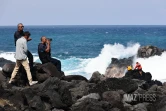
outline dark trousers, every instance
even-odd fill
[[[30,69],[34,68],[33,67],[33,56],[29,50],[27,51],[27,55],[29,62]]]
[[[60,60],[54,59],[56,58],[51,58],[51,63],[52,63],[57,67],[58,71],[62,72],[61,71],[61,64]]]

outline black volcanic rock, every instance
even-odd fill
[[[161,55],[164,50],[156,47],[154,46],[148,45],[150,46],[146,46],[140,47],[138,50],[138,54],[136,55],[140,58],[146,58],[156,55]]]
[[[39,83],[31,86],[25,86],[27,79],[25,72],[19,71],[15,79],[15,84],[8,84],[8,80],[12,72],[14,65],[10,66],[11,63],[7,63],[8,66],[4,68],[6,72],[6,76],[5,77],[0,73],[0,90],[0,111],[46,111],[127,111],[138,110],[153,111],[157,110],[161,111],[165,111],[166,104],[165,106],[166,87],[162,86],[162,82],[155,80],[151,80],[152,76],[148,71],[147,73],[143,72],[141,77],[138,71],[128,71],[123,78],[107,78],[106,76],[102,75],[98,72],[94,72],[92,76],[89,81],[84,77],[80,75],[72,75],[64,76],[63,72],[57,72],[57,69],[51,64],[41,64],[35,63],[33,69],[31,70],[34,81],[38,79]],[[120,72],[118,72],[120,75],[125,70],[127,66],[132,64],[132,57],[129,59],[118,59],[114,58],[110,67],[111,74],[114,74],[113,70],[116,69]],[[151,95],[151,94],[155,95],[156,102],[147,101],[136,99],[138,101],[133,101],[129,102],[124,100],[124,94],[142,94]],[[117,73],[116,72],[115,76],[119,75]]]
[[[146,82],[140,86],[142,89],[147,90],[152,86],[155,85],[162,86],[162,82],[161,82],[157,80],[154,80]]]
[[[125,95],[125,92],[121,90],[117,90],[119,91],[107,91],[102,94],[102,100],[109,102],[112,106],[122,109],[123,107],[122,101],[123,95],[124,93]]]
[[[47,73],[38,73],[37,71],[36,76],[36,80],[37,78],[38,82],[42,83],[40,82],[43,82],[50,77]]]
[[[93,88],[95,84],[86,82],[87,81],[72,81],[74,84],[75,82],[74,87],[70,88],[70,90],[72,97],[72,101],[74,102],[83,97],[84,96],[89,94],[89,90],[90,90],[92,86]]]
[[[72,104],[72,100],[70,91],[69,91],[68,87],[64,86],[63,82],[62,84],[61,82],[58,78],[54,77],[51,77],[49,78],[44,82],[41,84],[40,84],[38,88],[40,97],[42,97],[45,102],[47,102],[51,103],[52,107],[60,108],[64,109],[71,105]]]
[[[133,57],[130,57],[128,58],[121,59],[113,58],[112,57],[112,61],[107,68],[105,74],[106,77],[123,77],[124,76],[124,72],[125,72],[127,66],[132,65],[133,61]]]
[[[7,63],[15,63],[9,60],[3,59],[5,58],[0,58],[0,67],[2,67]]]
[[[45,82],[28,87],[20,88],[22,87],[10,87],[8,90],[8,87],[2,87],[1,85],[0,92],[1,93],[0,98],[2,99],[10,101],[10,105],[12,103],[13,106],[17,108],[15,109],[18,111],[23,111],[27,108],[31,111],[46,111],[46,109],[52,110],[50,109],[55,108],[67,110],[72,104],[72,97],[68,87],[63,84],[59,79],[54,77],[49,77]]]
[[[72,111],[112,111],[110,110],[112,106],[108,102],[104,101],[99,101],[95,99],[87,98],[88,99],[84,99],[81,103],[78,104],[78,103],[75,104],[71,107]]]
[[[97,83],[101,81],[106,79],[106,77],[98,72],[99,71],[97,71],[93,73],[89,81],[91,83]]]
[[[15,65],[15,63],[8,63],[4,64],[4,66],[2,68],[2,70],[4,74],[4,76],[9,77],[10,77],[14,69]]]
[[[129,70],[131,71],[127,71],[124,77],[130,78],[133,79],[137,79],[144,80],[148,82],[149,81],[151,81],[152,77],[152,75],[148,72],[146,72],[146,73],[142,71],[142,75],[140,75],[139,71],[135,70]]]
[[[41,72],[45,72],[50,76],[61,78],[63,76],[61,72],[58,71],[55,65],[49,62],[49,63],[42,64],[37,66],[38,71]]]
[[[5,81],[6,79],[6,78],[3,73],[4,72],[0,71],[0,81]]]
[[[100,95],[104,92],[109,91],[113,91],[122,90],[127,93],[130,93],[135,91],[135,89],[136,91],[138,87],[137,83],[130,79],[126,78],[118,78],[120,79],[116,78],[109,78],[104,81],[102,81],[99,83],[89,91],[92,93],[99,93]]]
[[[66,76],[62,76],[61,79],[62,80],[68,81],[69,82],[73,80],[81,80],[88,81],[86,78],[80,75],[68,75]]]

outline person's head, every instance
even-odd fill
[[[136,62],[136,64],[139,64],[139,62]]]
[[[30,36],[31,35],[29,31],[25,31],[23,34],[24,37],[27,41],[31,39]]]
[[[17,25],[18,31],[23,31],[24,26],[22,25],[24,24],[20,23]]]
[[[41,42],[44,43],[48,42],[47,41],[47,38],[44,36],[41,37]]]

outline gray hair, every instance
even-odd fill
[[[23,25],[24,24],[20,23],[16,26],[19,27],[19,25]]]

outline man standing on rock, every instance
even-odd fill
[[[16,64],[11,76],[10,81],[9,79],[9,83],[13,83],[12,82],[16,75],[18,71],[20,66],[23,65],[23,66],[26,71],[29,82],[29,85],[32,85],[37,83],[37,81],[32,81],[32,76],[30,70],[30,69],[27,58],[27,50],[28,52],[27,47],[27,42],[30,38],[30,34],[31,35],[28,31],[24,32],[23,31],[23,36],[16,41],[16,52],[15,56],[16,60]]]
[[[14,39],[15,45],[16,47],[16,41],[23,36],[24,30],[23,32],[24,27],[22,23],[19,23],[17,26],[17,30],[14,34]],[[29,50],[27,50],[27,56],[29,61],[30,69],[34,68],[33,67],[33,56]],[[29,41],[32,39],[30,38],[27,40]]]

